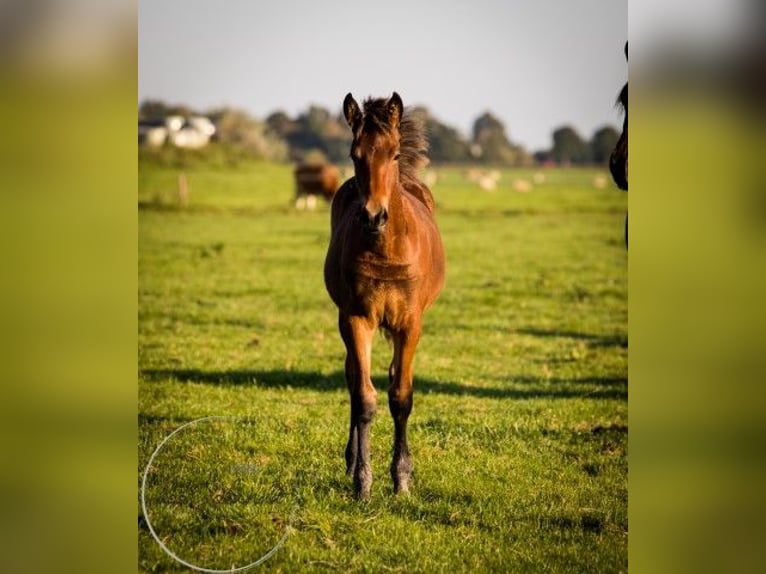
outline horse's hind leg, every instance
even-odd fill
[[[351,416],[348,442],[345,453],[348,473],[353,469],[355,493],[360,499],[367,500],[371,496],[372,472],[370,461],[370,427],[376,408],[376,392],[372,384],[370,376],[371,346],[374,329],[363,317],[348,317],[341,314],[339,318],[339,329],[347,350],[346,367],[346,375],[351,404]]]
[[[390,469],[396,493],[408,493],[411,474],[413,469],[413,465],[408,447],[407,436],[407,425],[413,402],[413,362],[421,331],[420,324],[415,324],[409,330],[396,332],[393,336],[394,344],[394,357],[389,370],[390,386],[388,391],[389,405],[394,423],[395,432],[392,463]]]

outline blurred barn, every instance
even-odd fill
[[[191,149],[198,149],[207,145],[216,131],[214,124],[205,116],[194,116],[187,118],[177,115],[170,115],[163,118],[138,120],[138,140],[140,144],[152,147],[161,147],[167,142],[177,147]]]

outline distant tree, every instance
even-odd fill
[[[480,160],[487,163],[507,163],[511,158],[508,153],[510,146],[510,142],[507,137],[505,132],[505,128],[501,121],[496,118],[489,112],[485,112],[475,120],[473,127],[472,141],[480,150]]]
[[[167,115],[167,105],[163,102],[159,100],[144,100],[139,107],[139,118],[144,119],[156,119],[163,118]]]
[[[311,152],[314,156],[319,151],[331,161],[338,163],[347,161],[351,140],[351,135],[345,120],[341,120],[338,116],[333,116],[327,109],[317,106],[311,106],[307,111],[301,114],[293,121],[288,123],[282,115],[272,115],[267,122],[276,129],[281,129],[284,137],[289,144],[291,160],[301,161]]]
[[[521,145],[512,144],[512,149],[514,153],[514,158],[513,165],[521,167],[521,166],[526,167],[533,166],[535,163],[535,159],[533,155],[529,152]]]
[[[169,104],[161,100],[147,99],[142,102],[139,107],[139,119],[161,119],[171,115],[180,115],[186,117],[192,116],[197,114],[193,109],[188,106],[181,104]]]
[[[588,144],[583,140],[575,129],[570,126],[564,126],[554,130],[552,135],[553,139],[553,147],[551,151],[551,155],[555,161],[561,164],[580,164],[587,163],[590,159],[590,150]]]
[[[475,158],[484,163],[511,165],[525,165],[531,162],[531,156],[520,146],[512,144],[507,135],[504,124],[489,112],[485,112],[474,121],[471,153]]]
[[[216,125],[216,136],[221,143],[245,150],[255,156],[278,161],[286,159],[287,155],[287,145],[283,140],[268,132],[265,124],[257,120],[242,110],[223,108],[207,113]]]
[[[319,135],[325,135],[328,129],[328,125],[332,120],[332,116],[328,110],[319,106],[311,105],[307,111],[299,117],[299,120],[303,125],[307,131],[315,133]]]
[[[616,128],[609,126],[604,126],[596,131],[590,141],[591,154],[591,158],[594,163],[602,165],[607,164],[611,154],[619,138],[619,133]]]
[[[426,107],[416,107],[411,112],[420,118],[424,125],[429,143],[429,150],[428,155],[431,162],[438,163],[465,162],[470,159],[469,150],[469,144],[457,129],[442,123],[432,115]]]
[[[269,115],[266,119],[267,128],[275,135],[281,138],[285,139],[290,132],[295,128],[294,123],[284,111],[279,110]]]

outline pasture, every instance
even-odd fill
[[[273,555],[252,572],[611,572],[627,571],[627,395],[627,261],[623,233],[627,194],[593,185],[607,170],[543,170],[546,179],[526,193],[511,190],[514,180],[534,181],[534,170],[504,170],[495,191],[484,191],[466,177],[467,168],[442,168],[433,189],[447,260],[447,284],[435,305],[427,313],[415,363],[415,395],[408,436],[415,469],[409,498],[394,496],[388,469],[393,428],[387,402],[389,342],[377,335],[373,348],[373,380],[378,391],[378,411],[372,430],[373,487],[369,503],[355,501],[343,458],[348,428],[348,399],[343,374],[345,351],[337,331],[337,313],[324,288],[322,269],[329,238],[329,207],[321,201],[314,212],[294,210],[291,166],[262,163],[226,169],[187,169],[188,201],[178,205],[177,171],[139,164],[138,509],[139,571],[188,572],[154,541],[142,511],[141,486],[145,465],[160,442],[181,425],[212,415],[230,418],[197,422],[173,437],[153,461],[145,492],[148,513],[157,535],[170,550],[193,565],[224,570],[252,563],[286,537]]]

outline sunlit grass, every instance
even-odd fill
[[[147,490],[151,522],[170,549],[202,567],[225,569],[251,562],[270,549],[285,531],[291,535],[263,567],[280,572],[337,570],[378,572],[501,571],[615,572],[627,570],[627,259],[622,236],[626,197],[611,186],[599,189],[593,183],[606,173],[595,170],[544,170],[544,180],[527,193],[511,191],[514,179],[534,180],[535,171],[504,171],[496,190],[488,193],[469,181],[464,168],[441,168],[434,191],[448,262],[447,283],[440,299],[427,314],[415,367],[415,405],[410,424],[410,444],[416,469],[410,498],[394,497],[388,472],[393,430],[385,394],[390,349],[383,337],[376,338],[373,353],[374,381],[378,389],[378,415],[372,430],[373,492],[369,504],[355,502],[342,460],[349,414],[343,371],[344,350],[336,329],[336,311],[323,287],[322,266],[329,236],[328,207],[321,204],[314,213],[291,208],[292,186],[289,166],[261,164],[230,170],[187,171],[190,194],[185,205],[177,202],[177,172],[142,169],[139,178],[139,485],[149,456],[168,434],[186,422],[214,414],[233,418],[193,424],[175,437],[156,457]],[[139,564],[143,571],[182,571],[183,567],[164,553],[148,531],[139,503]]]

